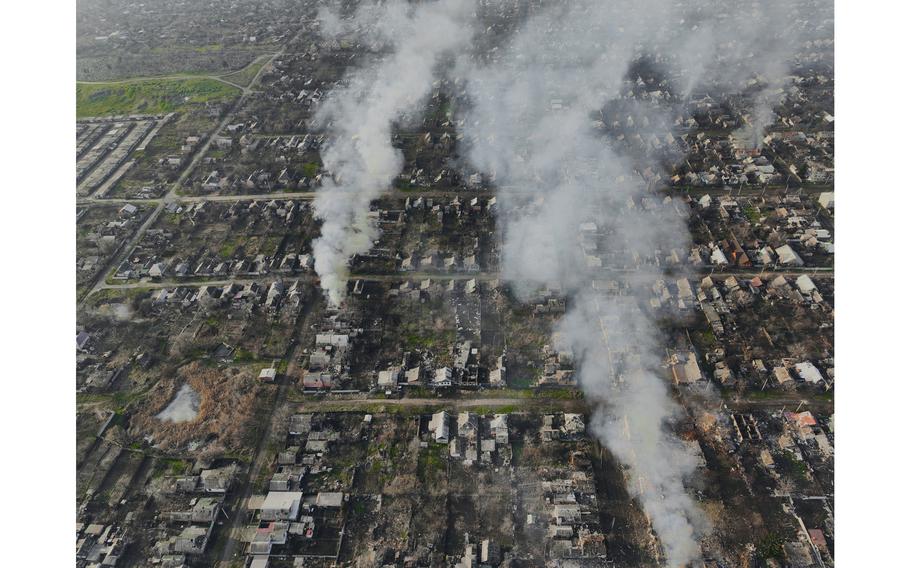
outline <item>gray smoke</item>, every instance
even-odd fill
[[[738,94],[752,101],[749,139],[760,140],[786,90],[791,64],[799,46],[825,36],[829,0],[720,1],[618,0],[545,1],[521,6],[513,1],[475,0],[481,14],[520,13],[529,18],[508,38],[502,26],[490,26],[472,45],[474,1],[441,0],[416,4],[393,1],[346,19],[324,14],[324,26],[336,33],[357,33],[382,47],[383,59],[349,76],[346,86],[332,93],[316,117],[332,134],[322,159],[333,176],[321,191],[315,208],[323,223],[322,235],[314,245],[316,269],[333,305],[343,300],[349,257],[368,250],[377,233],[368,215],[370,202],[381,195],[401,169],[402,156],[391,144],[392,127],[424,101],[437,75],[441,56],[452,53],[458,57],[454,84],[465,86],[458,99],[466,159],[498,187],[503,275],[525,299],[543,284],[558,283],[569,295],[570,308],[557,330],[562,342],[576,354],[579,382],[595,408],[590,430],[626,467],[629,491],[639,500],[662,544],[667,565],[681,567],[700,558],[699,540],[709,529],[703,514],[686,490],[686,480],[695,472],[695,460],[670,430],[680,410],[667,392],[661,334],[651,309],[655,282],[684,276],[689,241],[686,206],[651,190],[666,173],[658,164],[683,155],[678,143],[689,97],[699,93]],[[638,75],[641,65],[667,78],[653,85]]]
[[[681,566],[699,556],[698,537],[707,526],[697,506],[684,490],[683,479],[694,471],[694,459],[664,429],[675,408],[657,371],[661,364],[655,326],[637,306],[637,295],[660,276],[662,268],[656,259],[666,257],[672,247],[686,248],[687,234],[684,218],[674,214],[673,204],[654,200],[645,208],[648,186],[639,173],[598,132],[591,116],[611,101],[623,99],[627,69],[656,18],[631,18],[636,14],[660,15],[661,2],[581,2],[554,8],[530,20],[495,63],[477,68],[465,64],[472,106],[465,121],[471,164],[494,175],[500,189],[503,275],[527,294],[534,286],[556,281],[574,293],[573,304],[559,328],[560,337],[577,356],[579,381],[596,410],[590,430],[629,468],[629,490],[638,498],[662,541],[669,566]],[[639,108],[636,113],[642,122],[648,110]]]
[[[686,96],[698,88],[710,93],[741,93],[752,100],[746,123],[732,135],[743,147],[760,148],[766,131],[777,119],[775,108],[783,102],[793,81],[792,65],[802,63],[800,52],[811,54],[813,50],[805,48],[812,42],[833,41],[833,2],[829,0],[776,0],[765,2],[742,0],[720,3],[712,1],[694,2],[682,15],[679,26],[681,47],[675,55],[679,64],[683,83],[681,93]]]
[[[778,27],[792,11],[793,1],[734,3],[725,2],[677,3],[666,0],[579,1],[553,2],[531,17],[500,51],[463,57],[459,64],[470,104],[463,117],[468,161],[493,179],[499,191],[503,275],[524,298],[554,281],[570,292],[570,308],[557,330],[563,344],[576,353],[579,382],[596,409],[590,429],[627,468],[629,491],[639,500],[663,546],[663,554],[669,567],[685,566],[700,557],[699,539],[710,529],[702,512],[686,491],[685,482],[695,471],[696,461],[669,429],[680,410],[668,394],[660,332],[648,307],[656,280],[681,277],[689,244],[687,206],[654,194],[650,187],[663,173],[650,152],[665,144],[662,156],[681,156],[672,143],[675,124],[682,124],[686,100],[692,92],[742,93],[758,85],[751,127],[759,133],[773,120],[773,109],[801,35],[773,47],[768,44],[794,25]],[[642,61],[663,72],[670,80],[645,97],[634,91],[644,83],[631,72]]]
[[[344,86],[330,93],[316,114],[314,123],[326,127],[330,137],[322,152],[322,162],[331,175],[320,189],[314,204],[316,214],[323,222],[321,235],[314,243],[315,269],[331,304],[340,305],[345,293],[349,260],[353,255],[368,251],[377,235],[377,230],[369,215],[370,203],[389,187],[402,166],[403,156],[392,144],[392,126],[420,107],[432,88],[440,57],[470,42],[471,30],[468,20],[472,13],[473,0],[440,0],[436,2],[416,5],[398,1],[368,7],[366,12],[359,12],[348,22],[326,11],[322,12],[324,26],[332,33],[358,32],[381,44],[383,54],[379,60],[347,76]]]

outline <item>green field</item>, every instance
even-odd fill
[[[247,87],[251,84],[256,75],[265,64],[270,56],[270,54],[266,54],[259,57],[245,67],[237,71],[223,75],[221,75],[222,78],[232,83]]]
[[[189,78],[185,79],[159,79],[106,83],[78,83],[76,87],[77,118],[99,116],[137,114],[157,114],[175,111],[184,105],[226,99],[239,95],[240,90],[217,80],[203,78]]]

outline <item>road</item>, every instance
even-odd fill
[[[199,79],[206,79],[218,81],[242,90],[245,88],[240,85],[224,79],[220,75],[197,74],[170,74],[172,75],[150,76],[143,76],[107,81],[77,81],[77,85],[111,85],[126,84],[140,82],[146,82],[160,80],[176,80]]]
[[[172,196],[168,198],[152,198],[148,199],[134,198],[85,199],[77,200],[77,206],[83,206],[101,204],[156,204],[167,199],[181,203],[214,202],[228,202],[254,200],[286,200],[290,199],[303,200],[312,200],[318,195],[314,192],[288,192],[284,193],[274,192],[276,193],[256,194],[221,195],[185,196]]]
[[[259,276],[244,276],[222,279],[185,279],[177,280],[173,279],[154,281],[144,280],[133,282],[115,284],[102,282],[95,291],[106,290],[155,289],[170,288],[180,286],[213,286],[220,287],[234,283],[241,284],[255,282],[266,284],[279,280],[315,280],[315,276],[309,273],[295,275],[283,274],[270,274]],[[390,274],[350,274],[350,280],[359,280],[381,282],[415,281],[428,279],[449,280],[495,280],[500,277],[498,273],[403,272]]]
[[[241,108],[247,97],[253,92],[252,87],[257,84],[264,70],[280,55],[284,52],[284,48],[270,56],[267,62],[261,66],[251,81],[248,88],[244,88],[241,96],[225,114],[221,121],[195,153],[191,161],[184,169],[178,178],[171,186],[165,197],[157,201],[156,207],[119,253],[112,256],[103,269],[99,272],[92,285],[84,296],[79,300],[79,307],[83,306],[86,299],[94,293],[102,289],[106,279],[111,270],[123,262],[141,240],[150,226],[157,220],[167,204],[177,200],[179,190],[208,151],[216,135],[223,130],[233,117],[237,109]],[[97,203],[105,203],[110,200],[99,200],[89,199]]]
[[[157,206],[120,254],[113,257],[110,266],[116,266],[128,255],[165,208],[167,204],[178,200],[178,191],[208,151],[216,135],[223,130],[233,117],[237,109],[241,108],[246,99],[260,79],[263,72],[275,59],[285,52],[286,47],[271,55],[266,63],[261,66],[240,97],[229,110],[201,147],[196,151],[191,161],[172,185],[164,198],[157,200]],[[245,478],[239,499],[233,508],[235,513],[229,529],[229,538],[225,539],[225,547],[220,556],[223,563],[227,564],[235,554],[237,543],[230,535],[236,534],[235,529],[243,526],[243,515],[239,513],[240,505],[249,497],[253,488],[253,477],[271,457],[267,449],[267,441],[273,426],[277,409],[282,406],[287,397],[289,382],[285,379],[279,383],[263,434],[257,443],[249,473]],[[96,291],[109,286],[105,281],[107,275],[110,271],[110,267],[106,267],[92,289],[83,300]],[[286,355],[289,361],[289,373],[294,367],[300,344],[290,346]],[[298,318],[298,330],[294,337],[298,337],[312,304],[308,302]],[[301,34],[297,34],[289,43],[293,44]]]
[[[542,406],[567,408],[580,408],[585,406],[583,399],[571,399],[539,397],[535,398],[402,398],[374,398],[328,399],[313,396],[312,400],[296,401],[304,412],[308,409],[322,411],[337,410],[341,409],[351,411],[361,408],[366,411],[375,410],[376,406],[397,407],[430,407],[463,408],[517,406],[521,406],[530,408]]]
[[[162,198],[82,198],[77,200],[77,205],[82,206],[100,203],[122,204],[127,203],[157,203],[166,199],[189,203],[206,201],[225,202],[252,200],[285,200],[289,199],[312,200],[317,197],[319,191],[287,192],[276,191],[268,193],[248,194],[206,195],[166,197]],[[383,192],[383,198],[403,199],[409,197],[439,198],[492,197],[519,190],[510,190],[506,188],[499,188],[495,192],[483,191],[424,189],[407,190],[393,189]],[[716,194],[729,194],[729,191],[715,188],[705,188],[703,189],[694,189],[690,192],[698,196],[703,193]],[[742,194],[758,196],[762,193],[761,189],[742,189]],[[817,194],[822,190],[813,190],[805,193]]]
[[[143,76],[107,81],[77,81],[77,85],[81,84],[90,85],[112,85],[163,80],[207,79],[217,81],[239,89],[245,94],[255,92],[252,88],[263,68],[275,58],[282,51],[272,54],[266,53],[258,56],[252,61],[241,69],[220,75],[204,74],[175,74],[155,76]],[[268,58],[248,85],[244,86],[229,80],[229,78],[242,72],[253,65],[255,65],[265,58]]]
[[[728,408],[735,410],[745,410],[759,408],[767,410],[779,410],[783,408],[789,411],[793,411],[797,408],[804,410],[823,410],[827,412],[834,412],[834,401],[819,397],[800,395],[799,393],[791,394],[774,393],[774,395],[757,397],[753,396],[742,397],[730,396],[725,398],[724,402]]]
[[[158,203],[162,201],[175,201],[180,203],[213,202],[226,202],[260,200],[272,200],[281,201],[290,199],[307,200],[314,200],[320,193],[315,191],[297,192],[285,192],[277,191],[269,193],[249,194],[220,194],[188,196],[177,195],[168,197],[156,198],[113,198],[105,199],[83,198],[77,200],[77,205],[82,206],[97,204],[122,204],[126,203],[141,204]],[[492,193],[472,193],[464,191],[446,190],[416,190],[412,191],[400,190],[390,190],[382,196],[386,198],[405,198],[409,197],[440,198],[446,198],[478,196],[492,197],[496,195]]]
[[[227,566],[238,552],[238,545],[239,541],[235,536],[239,535],[246,525],[244,512],[242,508],[253,492],[255,477],[271,460],[273,456],[267,443],[271,432],[279,430],[282,425],[276,423],[281,414],[276,411],[286,403],[291,382],[290,378],[298,374],[298,362],[303,341],[296,341],[289,348],[286,354],[287,368],[277,387],[278,390],[268,416],[268,420],[261,436],[257,443],[253,459],[241,490],[237,494],[236,501],[232,507],[233,515],[224,547],[220,555],[220,563]],[[295,340],[299,340],[314,304],[307,301],[298,317],[294,335]]]
[[[212,279],[204,278],[192,278],[157,280],[142,280],[134,282],[111,283],[101,280],[87,296],[102,290],[158,289],[185,286],[201,287],[206,285],[220,287],[234,283],[242,284],[256,282],[263,284],[269,284],[277,280],[314,280],[315,276],[311,273],[294,274],[267,274],[259,276],[242,276]],[[351,280],[362,280],[366,282],[387,282],[420,281],[428,279],[445,281],[450,280],[460,281],[475,280],[488,282],[501,279],[501,272],[479,272],[409,271],[388,273],[353,273],[349,276]],[[834,269],[817,268],[753,271],[755,270],[742,270],[712,271],[706,268],[698,273],[721,278],[732,275],[742,278],[750,278],[758,276],[783,275],[789,277],[797,277],[803,274],[808,274],[815,278],[834,278]],[[109,273],[110,268],[106,268],[105,274]],[[131,241],[130,248],[136,244]],[[625,269],[622,271],[631,271],[634,269]]]
[[[301,411],[326,411],[330,410],[363,411],[374,411],[378,406],[395,407],[471,408],[512,406],[528,408],[551,407],[569,408],[583,410],[587,405],[585,399],[565,398],[564,390],[557,390],[558,396],[549,397],[547,391],[542,391],[531,397],[485,397],[463,398],[374,398],[368,393],[354,395],[350,398],[327,398],[334,395],[309,396],[304,400],[294,400],[299,404]],[[792,411],[797,408],[818,410],[833,411],[833,401],[818,397],[783,394],[776,394],[772,396],[750,397],[725,397],[721,399],[729,409],[736,410],[758,409],[777,410],[783,408]]]

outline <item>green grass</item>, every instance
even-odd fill
[[[746,391],[745,396],[751,400],[768,400],[776,398],[780,396],[780,393],[772,389],[766,390],[753,390]],[[739,397],[741,396],[738,392],[723,391],[722,396],[729,398]]]
[[[402,179],[400,178],[396,178],[393,183],[393,187],[398,190],[404,191],[415,190],[419,188],[411,185],[409,180]]]
[[[182,50],[198,53],[218,53],[224,50],[224,46],[221,44],[207,44],[209,45],[189,46],[183,47]],[[175,52],[173,49],[167,46],[161,46],[150,49],[150,53],[171,55]]]
[[[312,162],[308,162],[302,165],[302,171],[306,177],[311,178],[315,177],[318,173],[320,169],[320,164]]]
[[[421,349],[443,349],[455,340],[455,330],[447,330],[441,331],[436,331],[429,333],[419,330],[405,333],[404,338],[404,345],[406,350]]]
[[[532,374],[523,374],[520,376],[511,376],[508,382],[509,387],[514,390],[528,390],[534,385],[536,385],[542,372],[540,371],[536,371]]]
[[[697,336],[700,340],[701,346],[704,347],[713,347],[716,343],[716,338],[712,329],[709,329],[697,332]]]
[[[256,362],[260,359],[256,355],[248,350],[242,348],[238,348],[235,352],[234,357],[234,362],[239,364],[242,363],[251,363]]]
[[[96,116],[136,114],[157,114],[175,111],[188,104],[209,102],[227,99],[239,94],[239,89],[216,80],[203,78],[188,78],[186,79],[160,79],[113,83],[82,83],[76,85],[77,118]]]
[[[427,448],[421,450],[418,456],[417,473],[418,479],[425,481],[430,478],[438,476],[444,472],[446,468],[446,464],[448,445],[432,445]]]
[[[535,394],[536,398],[555,400],[573,400],[582,398],[582,392],[577,389],[560,387],[561,388],[552,388],[543,390]]]
[[[789,450],[786,450],[781,453],[782,458],[780,466],[785,473],[794,477],[798,477],[805,478],[808,472],[808,469],[806,465],[802,460],[798,460],[793,452]]]
[[[258,58],[245,67],[239,70],[220,76],[224,79],[233,83],[246,87],[250,85],[257,74],[264,65],[268,59],[268,55]]]
[[[187,465],[183,460],[175,458],[164,458],[156,461],[153,473],[153,478],[159,478],[166,475],[175,476],[182,475],[187,469]]]
[[[519,412],[521,409],[519,406],[512,404],[506,405],[492,406],[476,406],[465,409],[476,414],[485,416],[495,414],[510,414]]]
[[[770,533],[759,541],[756,552],[760,558],[765,559],[773,558],[780,559],[784,558],[783,542],[784,542],[782,537],[775,533]]]
[[[232,257],[237,249],[239,244],[235,239],[231,239],[223,243],[219,250],[219,256],[223,259],[228,259]]]
[[[744,208],[744,213],[749,220],[754,224],[758,223],[760,219],[760,213],[753,205],[749,205]]]

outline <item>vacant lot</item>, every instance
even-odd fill
[[[239,89],[219,81],[206,78],[189,78],[185,79],[154,79],[112,83],[81,83],[76,86],[77,106],[77,117],[137,114],[157,114],[175,111],[188,104],[225,100],[239,94]]]

